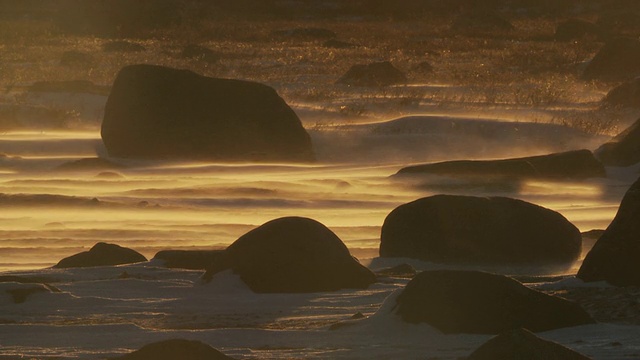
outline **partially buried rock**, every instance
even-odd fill
[[[232,360],[233,358],[227,356],[212,347],[197,340],[175,339],[170,339],[146,345],[132,353],[110,359],[129,360],[195,360]]]
[[[583,74],[583,79],[588,80],[619,81],[632,79],[640,75],[640,40],[628,38],[614,38],[603,46],[587,66]]]
[[[60,61],[60,65],[68,67],[81,67],[90,66],[95,63],[95,58],[90,54],[74,50],[66,51],[62,54]]]
[[[582,241],[580,231],[562,215],[552,210],[521,200],[503,197],[481,197],[450,195],[438,195],[420,199],[397,207],[385,219],[381,232],[380,257],[405,257],[444,263],[535,265],[568,263],[574,261],[581,253]]]
[[[466,360],[589,360],[590,358],[560,344],[540,338],[525,329],[515,329],[503,333],[491,339],[474,351]]]
[[[56,168],[56,170],[73,172],[71,171],[91,171],[98,170],[96,171],[107,170],[116,170],[124,168],[124,166],[109,160],[102,158],[85,158],[81,159],[72,161],[62,164]]]
[[[627,191],[613,220],[585,258],[578,272],[577,277],[587,282],[598,281],[605,281],[618,286],[640,286],[640,178]]]
[[[268,222],[242,236],[227,248],[221,258],[217,259],[204,276],[205,280],[210,279],[218,272],[231,269],[256,293],[299,293],[331,291],[347,288],[366,288],[375,281],[375,275],[351,256],[343,242],[330,230],[322,224],[314,220],[300,217],[285,217]]]
[[[310,138],[296,114],[271,87],[254,82],[204,77],[190,71],[150,65],[131,65],[122,69],[118,74],[106,104],[101,133],[103,141],[110,156],[123,158],[240,161],[312,161],[314,157]]]
[[[609,91],[605,98],[603,100],[603,104],[611,106],[620,106],[625,107],[640,108],[640,77],[637,77],[618,86]]]
[[[61,260],[54,268],[72,268],[85,267],[110,266],[135,263],[147,261],[145,257],[139,253],[131,249],[125,248],[118,245],[100,242],[95,245],[88,251],[76,254]]]
[[[554,297],[526,287],[514,279],[504,276],[475,271],[440,270],[422,272],[411,280],[397,298],[396,314],[409,323],[426,323],[447,334],[465,333],[482,334],[497,334],[510,330],[522,328],[537,332],[594,323],[593,319],[580,307],[576,304],[558,297]]]
[[[211,266],[214,261],[224,250],[163,250],[156,254],[153,259],[162,260],[167,268],[176,268],[196,270],[204,270]]]
[[[599,158],[602,163],[609,166],[629,166],[634,165],[640,162],[640,118],[636,122],[615,137],[610,141],[602,145],[595,151],[595,155]]]
[[[46,284],[24,283],[2,282],[4,283],[0,283],[0,291],[4,289],[4,293],[10,295],[11,299],[14,304],[20,304],[25,302],[32,295],[39,293],[47,293],[60,292],[60,290],[52,286]]]
[[[495,160],[465,160],[447,161],[438,163],[419,165],[402,168],[395,176],[441,175],[470,177],[531,178],[557,178],[580,179],[606,176],[606,171],[602,163],[596,159],[590,150],[576,150],[567,152],[536,156]]]
[[[406,82],[407,79],[404,73],[396,68],[388,61],[374,63],[354,65],[336,82],[342,84],[360,86],[387,86]]]

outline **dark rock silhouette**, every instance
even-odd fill
[[[196,270],[204,270],[210,267],[215,260],[224,250],[164,250],[156,253],[153,259],[163,260],[166,267],[171,268],[176,268]]]
[[[192,44],[185,46],[180,55],[182,58],[196,59],[204,61],[208,63],[216,63],[222,58],[222,54],[203,46]]]
[[[608,142],[599,147],[595,152],[596,157],[604,164],[610,166],[630,166],[640,162],[640,118],[629,127]]]
[[[411,70],[415,72],[426,74],[427,73],[432,73],[434,70],[433,66],[428,62],[424,61],[415,65]]]
[[[360,86],[387,86],[406,82],[407,79],[404,73],[396,68],[389,61],[379,62],[367,64],[354,65],[336,82],[342,84]]]
[[[129,354],[110,359],[127,360],[176,360],[180,359],[191,360],[232,360],[233,358],[227,356],[212,347],[197,340],[175,339],[170,339],[149,344]]]
[[[67,162],[56,167],[56,170],[63,171],[90,171],[117,170],[125,168],[125,166],[106,159],[100,158],[84,158],[77,160]]]
[[[60,65],[68,67],[84,67],[93,65],[95,62],[95,58],[90,54],[74,50],[66,51],[62,54],[60,61]]]
[[[310,138],[296,114],[273,89],[265,85],[244,81],[204,77],[187,70],[180,70],[150,65],[134,65],[123,68],[118,74],[106,104],[101,135],[109,154],[114,157],[152,159],[189,159],[235,161],[310,161],[314,159]]]
[[[145,257],[139,253],[131,249],[122,247],[118,245],[100,242],[95,245],[88,251],[82,252],[63,259],[54,266],[54,268],[70,268],[85,267],[110,266],[134,263],[148,261]]]
[[[628,189],[624,196],[614,219],[597,241],[585,258],[581,267],[578,272],[577,277],[587,282],[598,281],[606,281],[617,286],[640,286],[640,178]]]
[[[438,195],[420,199],[397,207],[385,219],[381,232],[380,257],[406,257],[445,263],[512,264],[554,264],[572,262],[580,255],[582,239],[579,230],[560,214],[552,210],[520,200],[503,197],[481,197],[450,195]]]
[[[343,242],[330,230],[320,223],[312,219],[297,217],[285,217],[268,222],[242,236],[227,248],[224,253],[214,263],[204,276],[205,280],[211,279],[214,274],[231,268],[255,293],[297,293],[333,291],[345,288],[366,288],[375,281],[375,275],[351,256]]]
[[[491,339],[474,351],[466,360],[568,360],[589,360],[590,358],[579,353],[560,344],[540,338],[525,329],[518,329],[506,331]]]
[[[396,313],[405,321],[411,323],[426,323],[447,334],[463,333],[486,334],[498,334],[505,331],[521,328],[536,332],[594,323],[593,319],[578,305],[558,297],[554,297],[526,287],[514,279],[504,276],[475,271],[440,270],[422,272],[411,280],[397,298]]]
[[[486,10],[479,10],[477,9],[473,11],[467,11],[459,15],[454,21],[451,26],[452,31],[463,33],[470,35],[484,35],[502,32],[507,32],[513,30],[514,26],[507,20],[494,11]]]
[[[103,44],[103,51],[108,52],[141,52],[147,50],[143,45],[127,41],[121,40],[119,41],[111,41]]]
[[[396,177],[423,175],[442,175],[468,177],[474,176],[479,177],[526,178],[563,178],[580,179],[606,176],[605,167],[594,156],[589,150],[577,150],[567,152],[536,156],[495,160],[458,160],[405,167],[397,172]]]
[[[603,101],[604,104],[610,106],[619,106],[636,108],[640,108],[640,77],[637,77],[618,86],[609,91]]]
[[[556,41],[566,41],[579,40],[588,37],[592,37],[596,39],[601,39],[605,37],[605,32],[597,25],[588,21],[577,19],[570,19],[561,22],[557,25],[554,37]]]
[[[605,44],[598,52],[585,69],[583,75],[583,79],[588,80],[619,81],[632,79],[640,75],[640,41],[635,39],[625,38],[614,38]]]
[[[335,39],[331,39],[329,40],[328,40],[323,43],[323,47],[329,48],[344,49],[348,49],[357,47],[356,45],[351,43]]]

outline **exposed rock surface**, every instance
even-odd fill
[[[139,253],[131,249],[122,247],[118,245],[100,242],[95,245],[88,251],[76,254],[61,260],[54,268],[70,268],[85,267],[108,266],[127,264],[148,261],[145,257]]]
[[[580,231],[562,215],[552,210],[520,200],[503,197],[482,197],[447,195],[438,195],[420,199],[397,207],[385,219],[381,232],[380,257],[407,257],[444,263],[499,264],[544,264],[572,262],[580,255],[582,242]]]
[[[604,167],[589,150],[577,150],[567,152],[536,156],[495,160],[462,160],[450,161],[406,167],[398,171],[397,176],[422,175],[435,175],[493,177],[522,178],[570,178],[577,179],[597,177],[606,177],[606,172]]]
[[[640,40],[628,38],[614,38],[603,46],[587,66],[583,74],[583,79],[588,80],[619,81],[632,79],[640,75]]]
[[[231,268],[256,293],[297,293],[331,291],[347,288],[366,288],[375,281],[375,275],[351,256],[343,242],[330,230],[320,223],[312,219],[297,217],[285,217],[268,222],[242,236],[226,249],[204,276],[205,280],[210,278],[218,272]]]
[[[610,166],[630,166],[640,162],[640,118],[636,122],[608,142],[599,147],[595,152],[596,157],[604,164]]]
[[[576,304],[558,297],[554,297],[526,287],[514,279],[504,276],[475,271],[463,271],[442,270],[422,272],[412,279],[398,297],[396,313],[405,321],[411,323],[426,323],[447,334],[456,333],[496,334],[513,329],[524,328],[536,332],[593,323],[593,319],[581,308]]]
[[[180,70],[150,65],[134,65],[123,68],[118,74],[106,104],[102,130],[102,138],[110,156],[128,158],[217,160],[228,161],[310,161],[314,159],[310,138],[296,114],[273,89],[265,85],[244,81],[204,77],[187,70]]]
[[[171,268],[176,268],[198,270],[204,270],[208,268],[223,251],[224,250],[163,250],[156,254],[153,259],[163,260],[166,267]]]
[[[640,77],[637,77],[618,86],[609,91],[603,101],[606,105],[615,106],[619,106],[636,108],[640,108]]]
[[[466,360],[567,360],[589,360],[590,358],[560,344],[539,338],[534,334],[522,328],[518,329],[507,331],[491,339],[474,351]]]
[[[627,191],[613,220],[585,258],[579,271],[577,277],[585,281],[605,281],[618,286],[640,285],[640,178]]]
[[[396,68],[388,61],[380,62],[366,64],[353,65],[336,83],[359,86],[385,86],[403,83],[407,81],[406,75],[401,71]]]
[[[180,359],[191,360],[232,360],[233,358],[227,356],[212,347],[197,340],[175,339],[170,339],[146,345],[139,349],[129,354],[111,359],[128,360],[176,360]]]

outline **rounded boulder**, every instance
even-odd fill
[[[381,232],[380,257],[405,257],[444,263],[458,263],[504,265],[515,265],[560,264],[574,261],[581,253],[582,241],[580,231],[563,216],[555,211],[521,200],[503,197],[481,197],[450,195],[438,195],[420,199],[397,207],[385,219]]]
[[[256,293],[303,293],[329,291],[334,291],[346,288],[366,288],[375,281],[375,275],[355,259],[338,236],[322,224],[314,220],[301,217],[285,217],[270,221],[247,233],[230,245],[208,270],[204,278],[209,279],[218,272],[231,269]]]
[[[296,114],[271,87],[253,82],[205,77],[190,71],[151,65],[132,65],[122,68],[116,78],[106,104],[101,133],[103,141],[110,156],[122,158],[239,161],[313,161],[314,157],[310,138]]]

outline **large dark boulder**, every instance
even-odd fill
[[[558,41],[566,41],[579,40],[587,37],[591,37],[598,39],[605,37],[605,32],[597,25],[591,22],[579,19],[569,19],[559,23],[556,28],[554,38]]]
[[[196,360],[232,360],[233,358],[227,356],[212,347],[197,340],[175,339],[170,339],[149,344],[131,353],[110,359],[129,360],[177,360],[181,359]]]
[[[558,297],[554,297],[526,287],[514,279],[504,276],[475,271],[440,270],[422,272],[411,280],[397,298],[396,314],[408,323],[426,323],[447,334],[459,333],[496,334],[513,329],[524,328],[536,332],[593,323],[595,322],[583,309],[576,304]]]
[[[244,81],[204,77],[187,70],[180,70],[150,65],[131,65],[123,68],[118,74],[106,104],[102,130],[102,138],[110,156],[126,158],[219,160],[226,161],[309,161],[314,159],[310,138],[296,114],[273,89],[265,85]]]
[[[459,160],[419,165],[402,168],[395,176],[436,175],[461,176],[468,177],[474,176],[478,177],[535,178],[568,178],[579,179],[597,177],[606,177],[606,172],[604,167],[589,150],[577,150],[567,152],[536,156],[495,160]]]
[[[539,338],[534,334],[522,328],[518,329],[506,331],[491,339],[474,351],[466,360],[568,360],[589,360],[590,358],[560,344]]]
[[[577,277],[588,282],[603,280],[617,286],[640,286],[640,178],[627,191],[613,220],[585,258],[581,267],[578,272]]]
[[[640,162],[640,118],[636,122],[608,142],[599,147],[594,153],[603,164],[611,166],[630,166]]]
[[[203,278],[209,279],[217,272],[232,269],[255,293],[297,293],[333,291],[345,288],[366,288],[375,281],[375,275],[351,256],[343,242],[330,230],[320,223],[312,219],[297,217],[285,217],[268,222],[242,236],[227,248],[221,258],[216,260]]]
[[[438,195],[420,199],[397,207],[385,219],[381,232],[380,257],[406,257],[444,263],[497,264],[556,264],[572,262],[580,255],[582,241],[580,231],[562,215],[552,210],[520,200],[503,197],[481,197],[450,195]]]
[[[359,86],[385,86],[403,83],[407,81],[406,75],[401,71],[396,68],[388,61],[380,62],[366,64],[353,65],[342,77],[338,79],[337,83],[341,84]]]
[[[619,106],[636,108],[640,108],[640,77],[635,78],[635,79],[625,82],[609,91],[605,98],[603,100],[603,104],[611,106]]]
[[[88,251],[82,252],[63,259],[53,268],[72,268],[85,267],[110,266],[135,263],[147,261],[145,257],[134,250],[117,245],[100,242],[95,245]]]
[[[164,261],[164,266],[168,268],[175,268],[197,270],[204,270],[210,267],[218,256],[223,253],[223,250],[164,250],[157,253],[153,259]]]
[[[590,62],[584,71],[583,76],[584,80],[594,80],[613,81],[628,80],[640,76],[640,40],[628,38],[614,38],[603,46]]]

